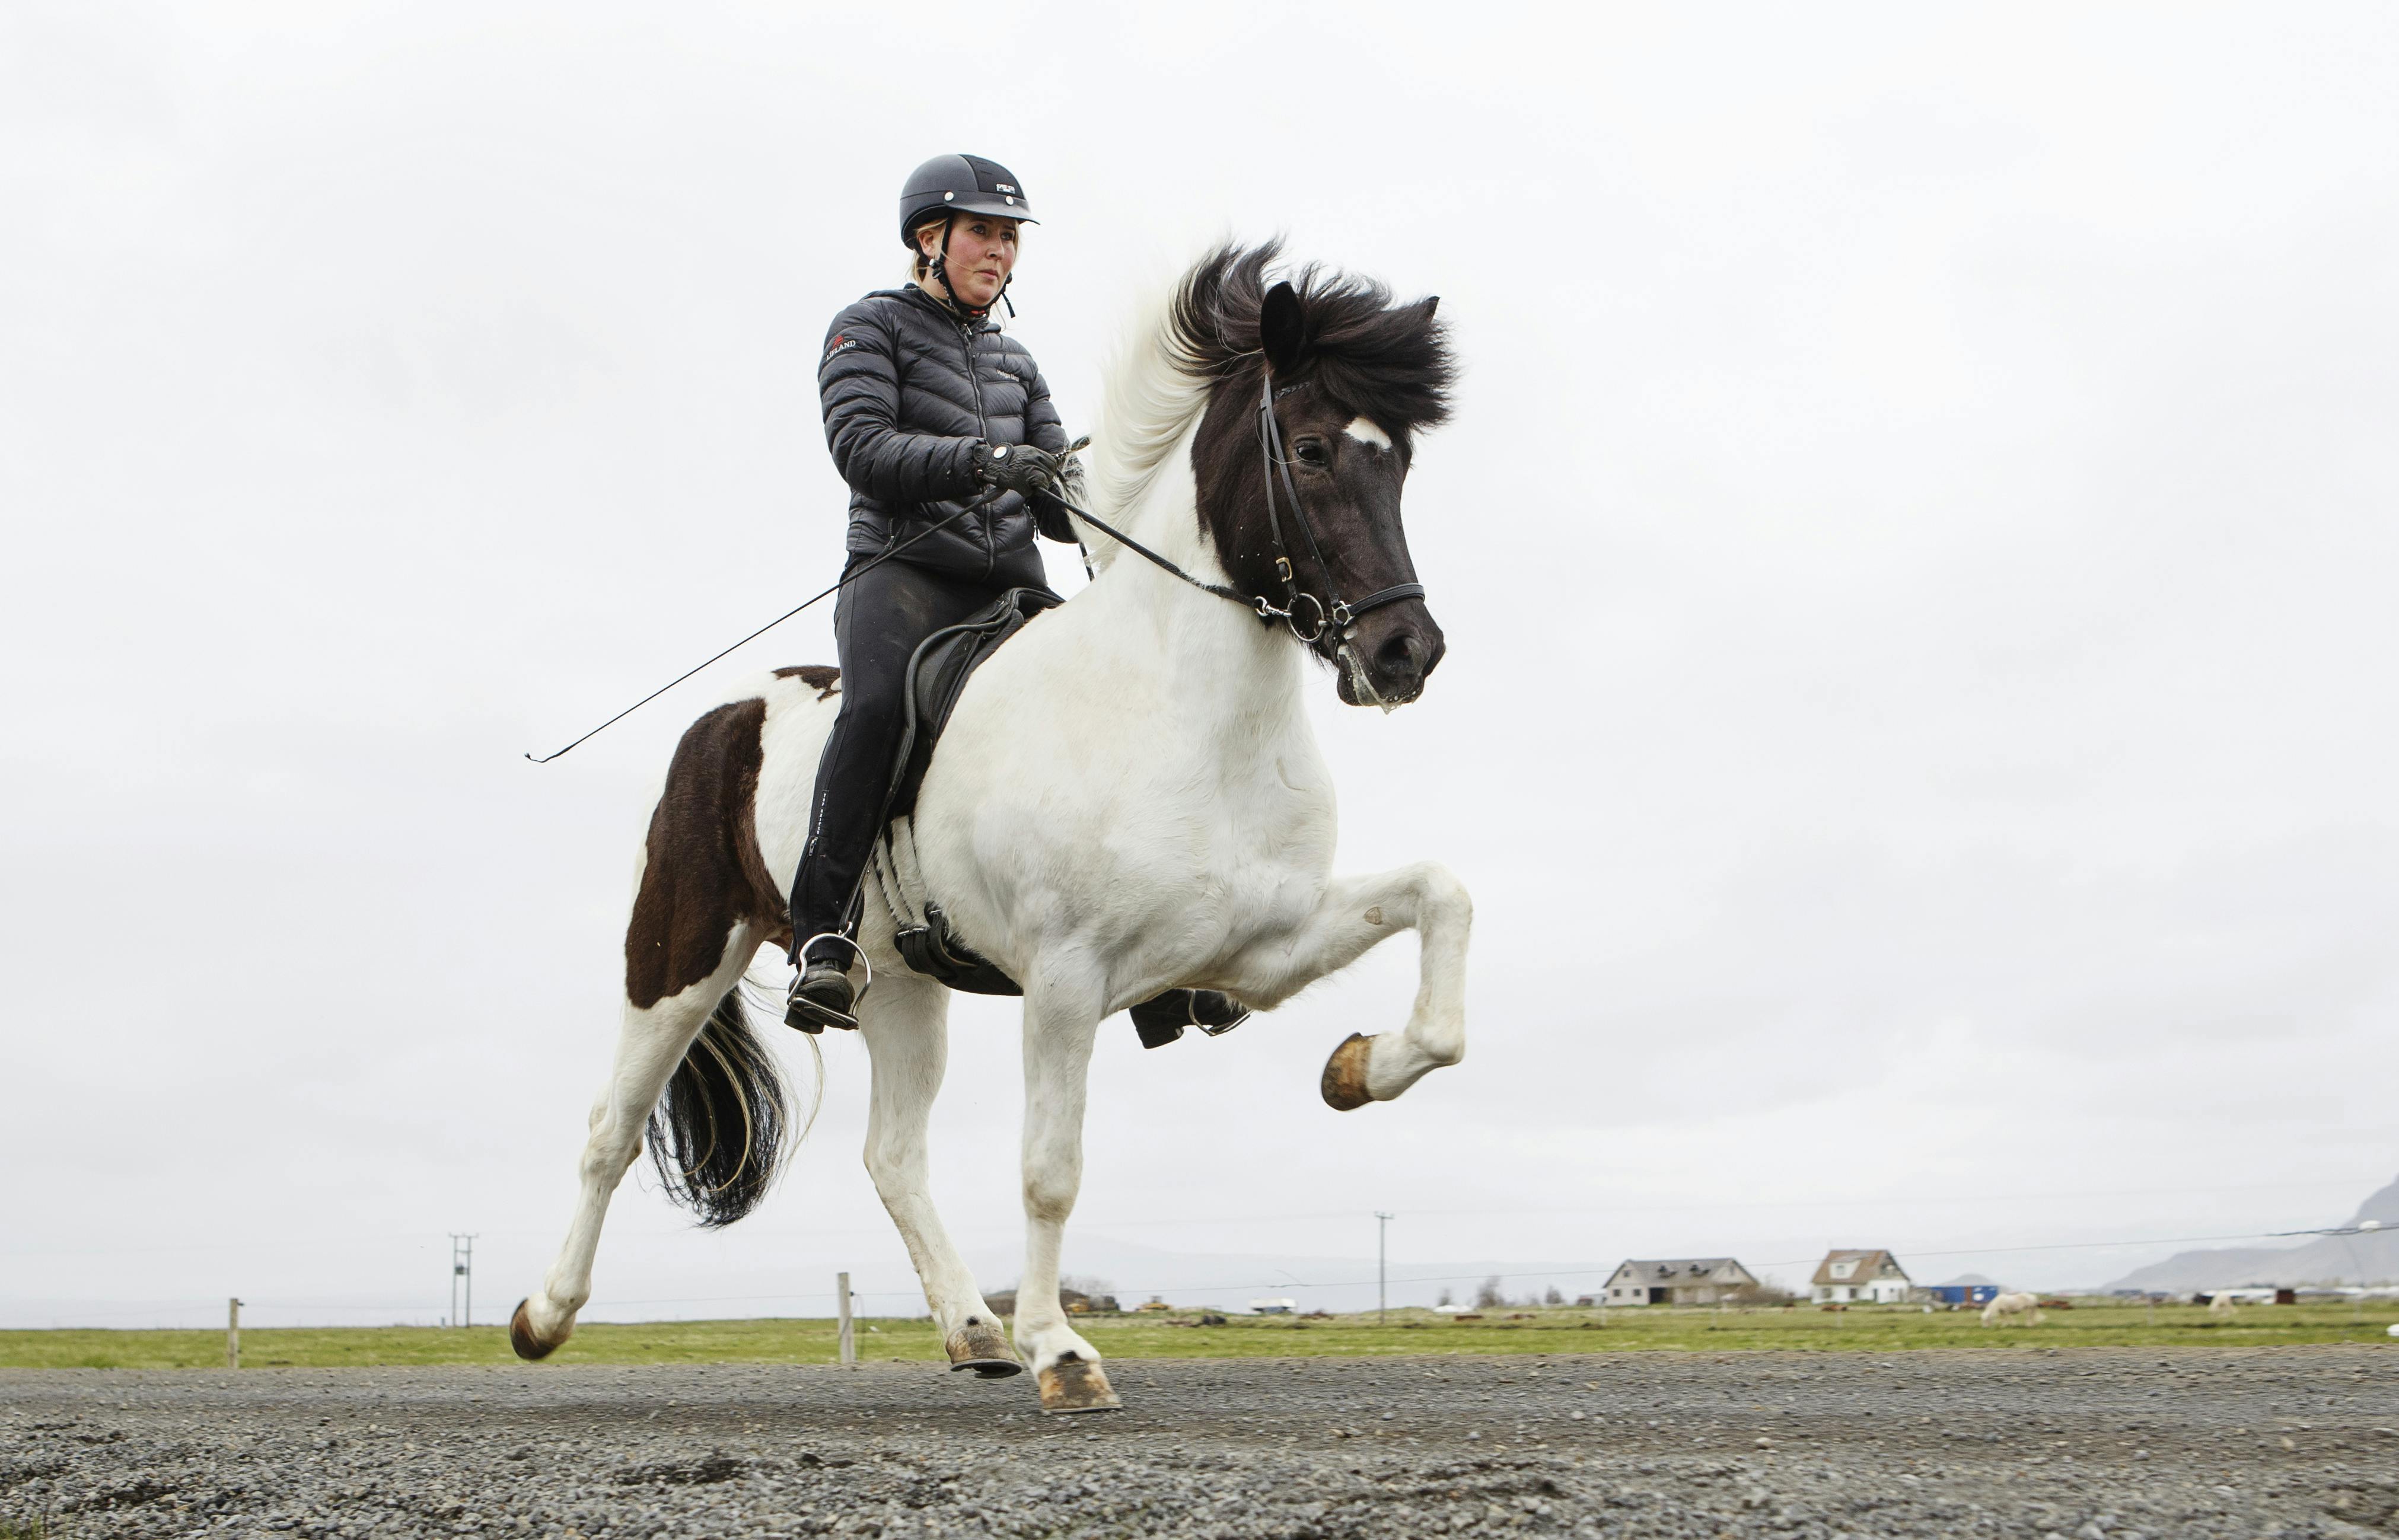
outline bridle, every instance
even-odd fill
[[[1309,387],[1304,381],[1275,390],[1270,371],[1263,377],[1257,418],[1265,480],[1266,504],[1276,572],[1283,589],[1284,602],[1278,607],[1267,596],[1245,594],[1236,588],[1200,578],[1079,507],[1058,498],[1066,510],[1190,586],[1251,609],[1265,625],[1281,621],[1296,640],[1319,647],[1330,628],[1337,628],[1342,640],[1355,620],[1375,609],[1405,600],[1424,598],[1424,585],[1412,581],[1382,588],[1355,602],[1344,601],[1292,476],[1273,403],[1281,397]],[[1277,481],[1309,557],[1323,576],[1324,600],[1300,588],[1284,536],[1277,493]],[[1313,616],[1304,629],[1300,612],[1304,601]]]
[[[1409,582],[1379,589],[1353,604],[1341,601],[1335,576],[1324,557],[1294,481],[1273,406],[1279,398],[1308,387],[1308,382],[1301,382],[1275,391],[1270,371],[1263,379],[1258,418],[1261,451],[1266,468],[1266,501],[1270,534],[1276,552],[1275,568],[1285,588],[1285,605],[1278,610],[1260,598],[1254,601],[1263,620],[1283,619],[1294,637],[1309,644],[1316,643],[1329,623],[1346,631],[1358,616],[1387,604],[1426,595],[1421,583]],[[1324,601],[1299,588],[1282,534],[1276,494],[1278,479],[1291,507],[1293,518],[1324,582]],[[1296,614],[1303,599],[1316,611],[1313,628],[1303,633]]]

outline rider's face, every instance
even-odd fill
[[[1017,260],[1020,222],[1004,217],[979,215],[956,215],[951,219],[945,271],[953,293],[960,303],[972,309],[985,309],[996,302]],[[921,235],[928,254],[939,252],[941,233],[938,226]]]

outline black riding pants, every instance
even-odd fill
[[[905,669],[916,647],[935,630],[965,621],[992,604],[1010,588],[1047,585],[1039,552],[1030,547],[1003,558],[992,577],[967,577],[911,565],[902,559],[885,561],[843,587],[836,600],[835,627],[840,670],[840,710],[821,757],[811,805],[808,835],[791,897],[794,954],[813,935],[847,931],[864,869],[880,831],[876,828],[903,729]],[[827,947],[821,960],[847,964],[848,949]],[[868,555],[852,555],[846,574],[874,559]]]

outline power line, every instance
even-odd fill
[[[1761,1209],[1787,1209],[1919,1205],[1953,1207],[1969,1204],[2205,1196],[2337,1186],[2353,1189],[2354,1182],[2326,1178],[2234,1185],[2040,1193],[1948,1194],[1932,1196],[1840,1197],[1818,1199],[1764,1198],[1689,1202],[1440,1209],[1411,1208],[1411,1216],[1421,1218],[1704,1213]],[[1109,1219],[1081,1217],[1076,1227],[1084,1233],[1141,1228],[1303,1223],[1353,1218],[1354,1209]],[[97,1256],[235,1250],[252,1251],[279,1243],[264,1237],[254,1240],[193,1242],[133,1247],[0,1248],[0,1259],[54,1256]],[[433,1246],[440,1233],[378,1231],[322,1234],[279,1242],[287,1249],[320,1250],[327,1240],[368,1240],[392,1245]],[[830,1237],[890,1234],[885,1226],[834,1228],[745,1226],[745,1236],[821,1241]],[[695,1233],[694,1225],[658,1230],[610,1229],[612,1239],[676,1239]],[[518,1236],[555,1237],[552,1228],[515,1228],[477,1233],[480,1237]],[[2260,1232],[2260,1236],[2338,1233],[2333,1231]]]

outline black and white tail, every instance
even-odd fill
[[[794,1129],[792,1099],[781,1068],[753,1029],[738,983],[719,1002],[675,1072],[647,1122],[645,1142],[670,1200],[692,1210],[705,1228],[727,1226],[749,1214],[768,1193],[791,1141],[806,1133],[806,1119]]]

